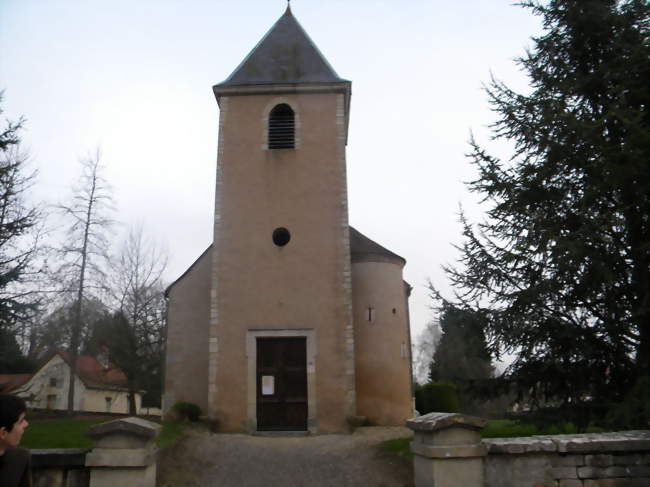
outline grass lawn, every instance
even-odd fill
[[[106,420],[100,419],[85,419],[81,420],[69,419],[51,419],[49,420],[31,420],[29,426],[25,431],[20,446],[33,449],[66,448],[90,448],[92,444],[91,440],[85,436],[84,432],[88,427]]]
[[[543,428],[539,428],[533,425],[525,424],[521,424],[511,420],[505,419],[499,420],[488,420],[488,426],[481,431],[482,438],[498,438],[521,437],[540,435],[573,434],[579,432],[573,423],[563,423]],[[413,455],[410,451],[410,438],[389,440],[381,444],[382,449],[388,450],[400,456],[411,459]],[[596,427],[588,427],[586,432],[591,433],[602,432],[606,430]]]
[[[106,419],[69,419],[64,419],[33,420],[25,431],[21,444],[22,447],[33,449],[70,448],[92,448],[92,442],[85,434],[85,430],[92,425],[106,421]],[[185,428],[185,424],[165,421],[161,432],[156,441],[157,447],[164,447],[176,441],[182,434]]]
[[[410,446],[411,438],[399,438],[401,439],[388,440],[382,443],[379,447],[383,450],[388,451],[400,457],[412,460],[413,454],[410,450]]]
[[[490,420],[487,427],[481,431],[482,438],[493,438],[524,437],[538,435],[575,434],[580,432],[573,423],[561,423],[542,428],[538,428],[537,426],[528,424],[523,424],[507,419]],[[598,427],[588,427],[585,433],[594,433],[606,431]]]
[[[188,424],[184,423],[168,421],[162,421],[163,428],[156,441],[157,448],[162,448],[172,444],[173,443],[182,436],[183,433],[188,426]]]

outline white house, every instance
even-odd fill
[[[112,364],[104,357],[97,358],[81,354],[77,359],[75,383],[75,398],[74,407],[75,411],[122,413],[128,413],[128,397],[127,378],[123,371]],[[0,392],[9,392],[24,398],[30,408],[57,410],[66,410],[69,386],[70,359],[66,352],[54,352],[34,374],[0,374]],[[142,398],[142,391],[136,391],[136,414],[140,413]]]

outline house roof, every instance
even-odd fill
[[[348,82],[340,78],[293,15],[289,6],[286,11],[277,21],[230,76],[216,87],[244,85],[313,83]]]
[[[87,388],[102,389],[127,390],[128,380],[123,371],[110,363],[106,368],[94,357],[86,355],[81,355],[77,357],[77,367],[76,373],[79,378]],[[55,351],[49,354],[37,371],[33,374],[0,374],[0,392],[7,393],[13,391],[26,384],[56,356],[60,356],[65,363],[69,366],[71,362],[69,353],[62,351]]]
[[[123,371],[113,364],[109,364],[106,368],[94,357],[86,355],[78,355],[76,362],[76,374],[82,381],[86,387],[95,388],[118,388],[122,389],[127,387],[128,380]],[[71,363],[69,352],[58,351],[54,354],[58,354],[70,367]]]
[[[28,382],[33,375],[34,374],[0,374],[0,392],[8,393],[18,388]]]
[[[406,260],[402,257],[396,254],[377,243],[361,233],[353,227],[350,227],[350,250],[352,262],[391,262],[403,266],[406,264]]]

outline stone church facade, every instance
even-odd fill
[[[338,76],[288,9],[228,79],[213,88],[220,110],[216,194],[213,243],[181,277],[168,288],[168,333],[163,408],[167,410],[178,400],[196,403],[225,431],[308,431],[313,433],[346,431],[351,418],[361,416],[378,425],[402,424],[413,414],[408,303],[409,286],[401,278],[405,261],[348,225],[346,158],[351,83]]]

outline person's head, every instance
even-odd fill
[[[0,394],[0,450],[4,450],[8,447],[14,447],[19,444],[25,429],[29,424],[25,418],[26,406],[25,401],[20,397],[8,394]]]

